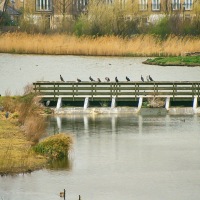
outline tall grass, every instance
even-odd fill
[[[46,162],[46,160],[44,157],[36,155],[31,149],[31,142],[27,141],[25,137],[19,127],[12,123],[12,119],[11,121],[12,116],[9,117],[9,119],[5,119],[4,114],[3,112],[0,112],[0,147],[1,145],[0,152],[0,175],[15,173],[30,172],[39,168],[43,167]]]
[[[0,103],[3,107],[5,112],[9,112],[9,119],[15,118],[16,121],[17,119],[18,124],[20,124],[25,134],[27,139],[35,144],[36,143],[38,142],[42,135],[44,135],[46,131],[46,126],[45,117],[39,114],[43,112],[43,107],[40,103],[40,98],[38,98],[37,94],[33,93],[28,93],[27,89],[25,92],[27,94],[23,96],[13,97],[8,95],[8,93],[5,97],[1,97],[1,99]]]
[[[31,35],[24,33],[7,33],[1,35],[0,40],[0,53],[22,53],[29,54],[70,55],[83,55],[106,56],[176,56],[181,55],[185,52],[193,52],[200,51],[200,37],[188,36],[183,37],[181,36],[175,36],[171,35],[164,40],[162,40],[155,36],[151,35],[137,35],[130,38],[123,38],[116,36],[90,37],[79,37],[61,34],[45,35],[39,34]]]

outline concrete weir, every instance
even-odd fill
[[[131,113],[136,114],[138,113],[144,115],[164,115],[168,113],[169,114],[189,114],[189,115],[193,114],[200,113],[200,109],[198,106],[198,99],[196,95],[194,98],[191,107],[180,107],[176,106],[170,107],[170,97],[166,97],[165,102],[165,106],[161,108],[155,108],[143,107],[143,101],[144,97],[143,96],[139,97],[139,98],[137,106],[116,106],[116,97],[113,97],[111,102],[111,106],[109,107],[90,107],[90,99],[89,97],[85,97],[84,103],[83,107],[61,107],[62,103],[62,98],[58,98],[57,105],[55,111],[56,114],[77,114],[75,113],[82,114],[106,114],[127,113]]]

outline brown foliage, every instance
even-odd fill
[[[106,36],[94,38],[90,37],[82,37],[80,38],[73,36],[61,34],[47,35],[43,35],[39,34],[31,35],[24,33],[9,33],[1,35],[0,40],[0,52],[32,53],[37,54],[47,54],[80,55],[86,55],[109,56],[133,56],[131,55],[140,56],[175,56],[180,55],[184,52],[195,52],[200,51],[200,39],[197,37],[187,36],[183,37],[170,35],[167,39],[162,41],[157,37],[150,35],[137,35],[130,38],[126,38],[124,39],[117,36]]]
[[[46,128],[46,124],[44,116],[40,114],[43,112],[43,107],[40,103],[40,98],[35,94],[31,93],[28,91],[32,91],[31,86],[27,86],[26,88],[25,86],[25,92],[24,92],[26,95],[19,97],[13,97],[9,96],[9,94],[3,98],[2,103],[4,110],[10,112],[10,117],[12,112],[13,113],[17,113],[18,119],[18,121],[23,128],[23,132],[24,131],[27,138],[34,143],[37,143],[43,134],[45,134]]]

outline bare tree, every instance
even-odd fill
[[[54,1],[54,14],[62,15],[63,18],[67,17],[65,16],[69,14],[70,14],[70,9],[72,6],[72,4],[73,0],[56,0],[58,1]]]
[[[0,24],[2,24],[3,19],[3,15],[6,11],[6,10],[9,0],[0,0]]]

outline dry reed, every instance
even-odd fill
[[[4,114],[3,112],[0,112],[0,147],[1,145],[0,152],[0,175],[9,174],[15,173],[30,172],[39,168],[42,168],[46,162],[46,158],[36,155],[31,149],[31,142],[28,142],[19,127],[14,124],[10,117],[8,118],[10,119],[5,119]]]
[[[7,95],[7,96],[1,98],[1,104],[6,112],[9,112],[9,120],[14,119],[16,119],[23,129],[24,134],[25,133],[26,137],[29,141],[33,142],[33,144],[37,143],[43,134],[44,135],[46,132],[46,121],[44,116],[39,114],[43,113],[43,107],[40,103],[40,98],[34,94],[31,93],[21,97],[12,97]]]
[[[47,35],[38,34],[31,35],[24,33],[7,33],[1,35],[0,40],[0,53],[14,53],[37,54],[62,55],[83,55],[106,56],[176,56],[181,55],[185,52],[195,52],[200,51],[200,37],[185,36],[185,37],[171,35],[165,40],[161,40],[155,36],[149,35],[137,35],[131,38],[122,38],[115,36],[107,36],[94,38],[90,37],[79,37],[61,34]]]

